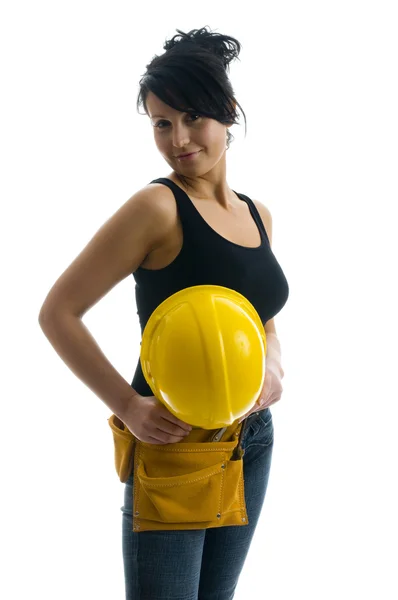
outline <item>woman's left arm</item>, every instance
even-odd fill
[[[284,377],[284,373],[283,369],[281,365],[281,348],[279,340],[275,333],[266,332],[266,370],[271,370],[277,374],[281,379]]]
[[[238,422],[239,423],[253,413],[267,408],[271,405],[279,401],[283,392],[282,381],[281,381],[284,376],[284,372],[281,365],[281,352],[280,343],[275,333],[266,333],[266,367],[263,387],[258,399],[252,407]]]

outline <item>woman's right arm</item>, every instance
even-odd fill
[[[82,320],[83,315],[119,282],[136,270],[148,254],[152,250],[160,243],[168,228],[172,225],[170,215],[160,194],[156,194],[155,186],[150,184],[135,194],[100,228],[82,251],[55,283],[49,292],[40,310],[39,322],[43,332],[58,354],[75,375],[89,387],[122,422],[130,400],[139,395],[111,364],[101,350]]]

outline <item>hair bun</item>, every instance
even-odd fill
[[[233,59],[238,57],[241,49],[241,45],[237,39],[233,37],[208,31],[207,26],[200,29],[194,29],[186,33],[177,29],[178,34],[174,35],[171,39],[166,41],[163,47],[167,51],[176,48],[187,50],[190,45],[200,46],[209,51],[219,56],[226,68]]]

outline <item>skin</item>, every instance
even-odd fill
[[[190,196],[198,199],[215,201],[222,207],[226,209],[238,206],[238,202],[233,192],[226,181],[226,131],[230,126],[209,118],[180,112],[169,106],[150,91],[147,98],[147,106],[148,114],[153,130],[155,143],[160,153],[173,170],[170,177],[186,190]],[[197,151],[201,151],[198,157],[192,161],[182,161],[175,157],[182,153]],[[178,175],[183,175],[189,186],[180,180]]]

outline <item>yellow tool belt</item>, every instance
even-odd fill
[[[178,530],[199,529],[235,525],[243,526],[248,524],[244,490],[242,436],[247,424],[246,420],[239,424],[235,422],[228,427],[215,430],[207,430],[195,427],[184,440],[177,443],[156,445],[138,440],[114,413],[107,421],[113,432],[115,464],[116,471],[121,482],[126,482],[133,470],[133,518],[132,529],[137,532],[152,530]]]

